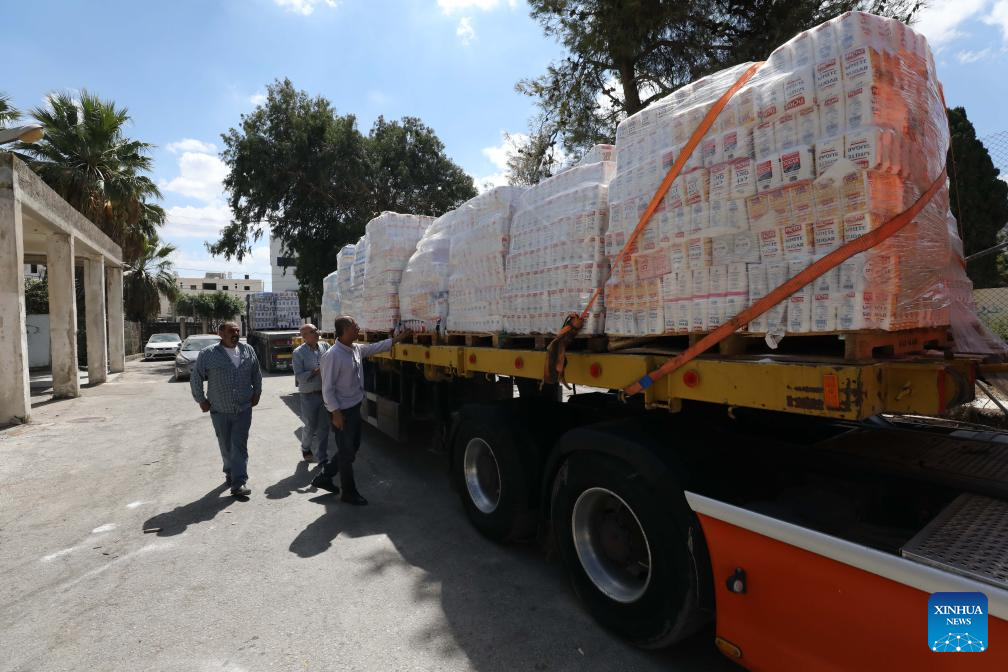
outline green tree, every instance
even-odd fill
[[[9,97],[4,94],[0,93],[0,129],[10,126],[20,118],[20,113],[12,104]]]
[[[988,249],[1003,240],[999,235],[1008,223],[1008,183],[999,177],[1000,171],[995,167],[987,149],[976,136],[975,130],[962,106],[948,110],[951,135],[951,145],[947,163],[950,180],[950,204],[962,234],[966,256]],[[1005,286],[1008,277],[999,266],[999,255],[993,254],[971,261],[967,266],[967,273],[977,288]]]
[[[157,316],[160,310],[162,295],[170,301],[174,302],[180,293],[170,257],[176,250],[175,246],[162,243],[156,234],[145,242],[143,250],[137,259],[126,264],[124,271],[124,310],[126,319],[139,322],[150,320]]]
[[[165,210],[151,201],[162,198],[158,188],[146,174],[151,170],[152,162],[149,152],[153,146],[127,137],[124,131],[130,117],[126,109],[87,91],[80,91],[79,98],[67,93],[51,94],[47,106],[34,108],[31,115],[45,127],[45,138],[38,143],[17,145],[17,150],[48,185],[122,247],[125,261],[134,263],[144,251],[147,240],[155,236],[157,228],[164,223]]]
[[[25,292],[26,314],[49,314],[49,302],[47,277],[43,276],[42,278],[25,278]]]
[[[327,99],[297,90],[287,79],[268,85],[266,101],[249,114],[242,115],[240,125],[222,135],[224,146],[221,156],[230,169],[224,182],[234,219],[208,247],[211,254],[242,260],[251,250],[251,245],[269,228],[299,260],[295,272],[301,287],[302,313],[316,313],[321,301],[321,279],[335,268],[338,249],[362,236],[366,222],[384,210],[439,215],[477,194],[471,179],[444,155],[444,146],[431,129],[412,117],[393,123],[379,117],[368,137],[359,132],[354,115],[338,115]]]
[[[181,316],[190,317],[201,321],[205,332],[216,332],[221,323],[239,316],[245,311],[245,303],[234,295],[221,291],[211,293],[189,294],[180,294],[175,301],[176,312]]]
[[[516,89],[536,99],[540,109],[539,140],[531,146],[544,151],[558,141],[574,159],[594,144],[612,141],[618,122],[693,80],[738,63],[764,59],[772,50],[798,33],[851,9],[862,9],[909,22],[924,3],[914,0],[691,0],[680,2],[657,0],[530,0],[531,16],[540,22],[546,35],[560,41],[568,56],[550,65],[543,76],[518,82]],[[530,151],[524,158],[534,165],[542,159]]]

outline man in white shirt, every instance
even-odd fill
[[[352,317],[341,316],[335,320],[334,330],[338,340],[323,356],[320,363],[323,402],[330,413],[338,452],[338,459],[329,461],[325,468],[312,482],[313,486],[337,493],[341,490],[332,483],[337,470],[341,475],[342,501],[356,505],[367,505],[367,500],[357,491],[353,471],[353,462],[360,445],[361,433],[361,404],[364,398],[363,371],[362,360],[367,357],[391,350],[392,346],[413,332],[406,330],[395,337],[371,344],[358,344],[354,342],[359,335],[358,325]]]

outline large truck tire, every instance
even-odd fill
[[[704,605],[709,589],[710,564],[700,526],[681,492],[670,492],[620,458],[591,451],[580,451],[570,454],[561,465],[553,484],[549,513],[559,555],[571,579],[574,589],[596,621],[639,647],[651,649],[668,646],[696,631],[712,618],[711,605]]]
[[[523,539],[533,535],[536,527],[536,516],[533,504],[538,483],[538,469],[531,442],[518,425],[509,407],[502,405],[471,405],[460,409],[452,434],[451,475],[470,522],[483,536],[498,542]]]

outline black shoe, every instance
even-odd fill
[[[310,462],[314,461],[314,457],[312,453],[309,451],[302,451],[302,456],[304,461],[306,462]]]
[[[342,502],[358,506],[368,505],[368,500],[358,493],[344,493],[341,499]]]
[[[229,473],[225,473],[225,484],[228,488],[232,485],[232,481],[231,476]]]
[[[334,485],[331,477],[325,477],[322,473],[313,479],[310,486],[320,489],[328,491],[334,494],[338,494],[340,492],[340,488]]]
[[[251,490],[243,484],[235,486],[231,488],[231,495],[235,497],[247,497],[251,494]]]

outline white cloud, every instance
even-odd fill
[[[256,106],[260,105],[266,102],[267,98],[265,94],[266,93],[258,92],[248,97],[248,102],[253,105]]]
[[[383,106],[391,102],[391,97],[382,91],[375,89],[367,90],[366,97],[369,103],[376,106]]]
[[[468,46],[472,42],[475,37],[475,31],[472,24],[471,18],[467,17],[462,17],[460,20],[456,29],[456,34],[464,46]]]
[[[509,134],[505,132],[501,132],[501,142],[499,145],[484,147],[480,152],[500,171],[506,171],[508,158],[513,154],[515,145],[521,145],[528,141],[528,134],[520,133]]]
[[[178,160],[179,170],[178,176],[160,184],[162,190],[175,193],[202,201],[208,204],[218,201],[222,198],[223,190],[222,182],[228,172],[226,164],[216,156],[207,153],[194,151],[184,151]]]
[[[991,55],[991,49],[989,48],[977,51],[967,51],[969,50],[960,51],[955,55],[960,64],[968,64],[977,62],[986,58]]]
[[[275,4],[291,12],[307,16],[312,14],[317,6],[323,3],[332,8],[338,7],[338,0],[274,0]]]
[[[934,0],[918,14],[918,18],[913,27],[925,36],[933,50],[938,51],[952,42],[967,36],[966,32],[959,29],[960,25],[969,20],[982,11],[988,6],[990,0]],[[998,4],[1003,4],[1003,0],[999,0]]]
[[[484,11],[492,11],[502,4],[500,0],[437,0],[437,4],[444,14],[449,15],[471,9],[476,9]],[[507,4],[513,9],[517,6],[517,0],[508,0]]]
[[[181,152],[215,153],[217,150],[216,146],[210,143],[206,143],[195,139],[187,138],[178,141],[170,143],[166,146],[167,150],[174,154]]]
[[[1008,43],[1008,0],[997,0],[992,7],[990,13],[983,19],[986,24],[999,27],[1002,33],[1002,38],[1007,45]]]
[[[166,235],[173,238],[197,238],[203,240],[211,240],[218,237],[222,228],[231,221],[231,213],[230,208],[219,202],[202,207],[192,206],[174,206],[166,210],[166,223],[164,229]]]

